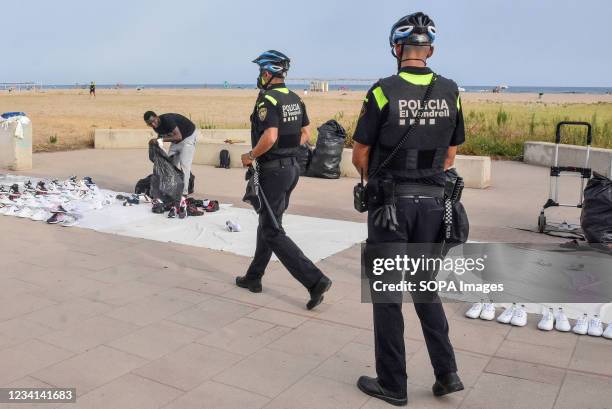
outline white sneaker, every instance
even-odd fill
[[[30,218],[31,220],[36,221],[45,221],[50,217],[50,213],[44,209],[38,209]]]
[[[571,326],[569,320],[564,311],[563,308],[559,308],[556,314],[555,319],[555,328],[557,331],[564,332],[568,332],[571,330]]]
[[[520,307],[515,308],[512,317],[511,321],[511,325],[521,327],[525,326],[527,323],[527,314],[525,310],[525,306],[521,305]]]
[[[497,317],[497,321],[504,324],[508,324],[511,322],[514,312],[514,311],[517,307],[515,302],[510,307],[506,308],[504,312]]]
[[[18,206],[10,206],[5,215],[10,216],[16,216],[16,214],[22,209]]]
[[[237,223],[230,220],[229,220],[227,221],[226,222],[226,227],[229,232],[240,232],[241,230],[241,226]]]
[[[495,307],[493,303],[485,303],[480,314],[480,319],[488,321],[492,321],[495,317],[496,312]]]
[[[19,212],[15,214],[17,217],[24,218],[29,218],[33,215],[33,211],[28,207],[23,207]]]
[[[474,319],[479,318],[480,315],[483,309],[484,304],[481,299],[481,302],[475,303],[471,306],[471,307],[465,314],[466,318]]]
[[[585,312],[582,317],[578,318],[574,326],[572,331],[577,334],[579,335],[583,335],[587,334],[589,323],[588,316]]]
[[[78,225],[78,219],[73,215],[69,214],[65,214],[61,222],[60,221],[61,226],[66,227],[71,227],[76,225],[77,223]]]
[[[612,322],[611,322],[609,323],[608,323],[607,327],[604,333],[603,332],[603,337],[608,339],[612,339]]]
[[[555,320],[553,310],[554,309],[550,308],[544,311],[542,318],[538,324],[538,328],[541,330],[546,331],[551,331],[554,327],[554,322]]]
[[[14,202],[7,197],[9,196],[4,195],[0,195],[0,204],[8,205],[12,205]]]
[[[589,320],[588,330],[587,332],[589,336],[599,337],[602,336],[603,332],[603,324],[601,320],[597,314],[592,317],[590,321]]]

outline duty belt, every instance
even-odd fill
[[[416,184],[396,184],[394,190],[396,198],[399,197],[425,197],[440,198],[444,198],[444,187],[432,185]]]
[[[259,162],[259,169],[264,170],[277,169],[298,164],[296,157],[288,157],[286,158],[274,159],[269,161],[263,162]]]

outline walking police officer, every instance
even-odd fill
[[[402,17],[392,28],[390,38],[391,51],[398,63],[398,74],[381,80],[372,87],[366,97],[354,136],[353,162],[358,170],[369,176],[367,192],[373,189],[379,193],[369,194],[368,213],[368,247],[388,243],[437,243],[441,240],[445,170],[453,166],[457,146],[464,142],[464,127],[458,88],[455,82],[433,73],[427,66],[427,59],[432,56],[436,29],[433,21],[421,12]],[[365,393],[398,406],[407,405],[407,379],[401,294],[391,302],[378,303],[373,298],[373,313],[377,378],[362,376],[356,385]],[[419,318],[436,379],[433,389],[434,395],[439,396],[462,390],[463,386],[458,376],[453,348],[449,339],[449,328],[442,304],[436,292],[417,297],[413,292],[414,307]]]
[[[311,294],[306,308],[311,310],[321,303],[325,293],[331,286],[332,282],[303,253],[299,248],[286,234],[282,226],[282,217],[289,204],[290,195],[298,183],[300,169],[296,157],[298,147],[309,139],[309,122],[304,102],[284,85],[284,79],[289,69],[290,59],[284,54],[271,49],[252,61],[260,66],[260,72],[257,83],[260,90],[251,119],[252,149],[249,153],[242,155],[242,164],[247,167],[257,160],[260,185],[268,201],[277,223],[271,220],[271,215],[264,211],[260,213],[255,254],[245,276],[236,278],[236,284],[255,293],[262,292],[261,280],[273,252],[285,267]]]

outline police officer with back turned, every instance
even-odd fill
[[[354,136],[353,164],[368,177],[368,239],[366,247],[390,243],[437,243],[441,241],[445,171],[453,166],[457,148],[465,140],[463,118],[457,83],[431,72],[426,61],[432,56],[436,29],[433,21],[425,14],[419,12],[401,18],[392,28],[389,41],[398,64],[398,74],[382,79],[371,88],[367,94]],[[407,405],[407,380],[401,293],[393,302],[378,303],[373,299],[373,314],[377,379],[363,376],[357,382],[358,388],[365,393],[397,406]],[[412,292],[415,310],[419,318],[436,379],[433,388],[434,396],[440,396],[462,390],[464,386],[458,376],[454,352],[449,337],[449,328],[441,300],[436,293],[424,294],[422,299]],[[372,188],[378,193],[370,194]]]
[[[260,214],[255,254],[245,276],[236,278],[236,285],[256,293],[262,292],[261,280],[273,252],[285,267],[311,294],[306,308],[311,310],[321,303],[325,293],[331,286],[332,282],[303,253],[299,248],[286,234],[282,227],[282,217],[289,204],[290,196],[298,181],[300,170],[296,157],[298,147],[309,139],[308,120],[305,106],[300,98],[286,87],[284,80],[290,65],[290,59],[284,54],[271,49],[252,61],[259,65],[260,71],[257,83],[260,90],[251,119],[252,149],[249,153],[242,155],[242,164],[249,167],[256,159],[259,170],[259,181],[277,223],[271,220],[272,215],[265,211]]]

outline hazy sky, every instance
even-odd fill
[[[612,60],[612,0],[447,0],[443,1],[307,0],[298,1],[122,0],[89,1],[79,0],[19,0],[0,5],[1,39],[0,82],[35,81],[50,84],[69,84],[94,80],[98,83],[185,83],[254,82],[258,70],[250,61],[263,50],[274,48],[287,53],[292,59],[292,75],[296,77],[377,78],[394,73],[396,63],[389,53],[388,36],[391,25],[402,15],[421,10],[433,17],[438,29],[435,54],[429,64],[433,69],[463,85],[488,85],[492,84],[562,86],[611,86]]]

